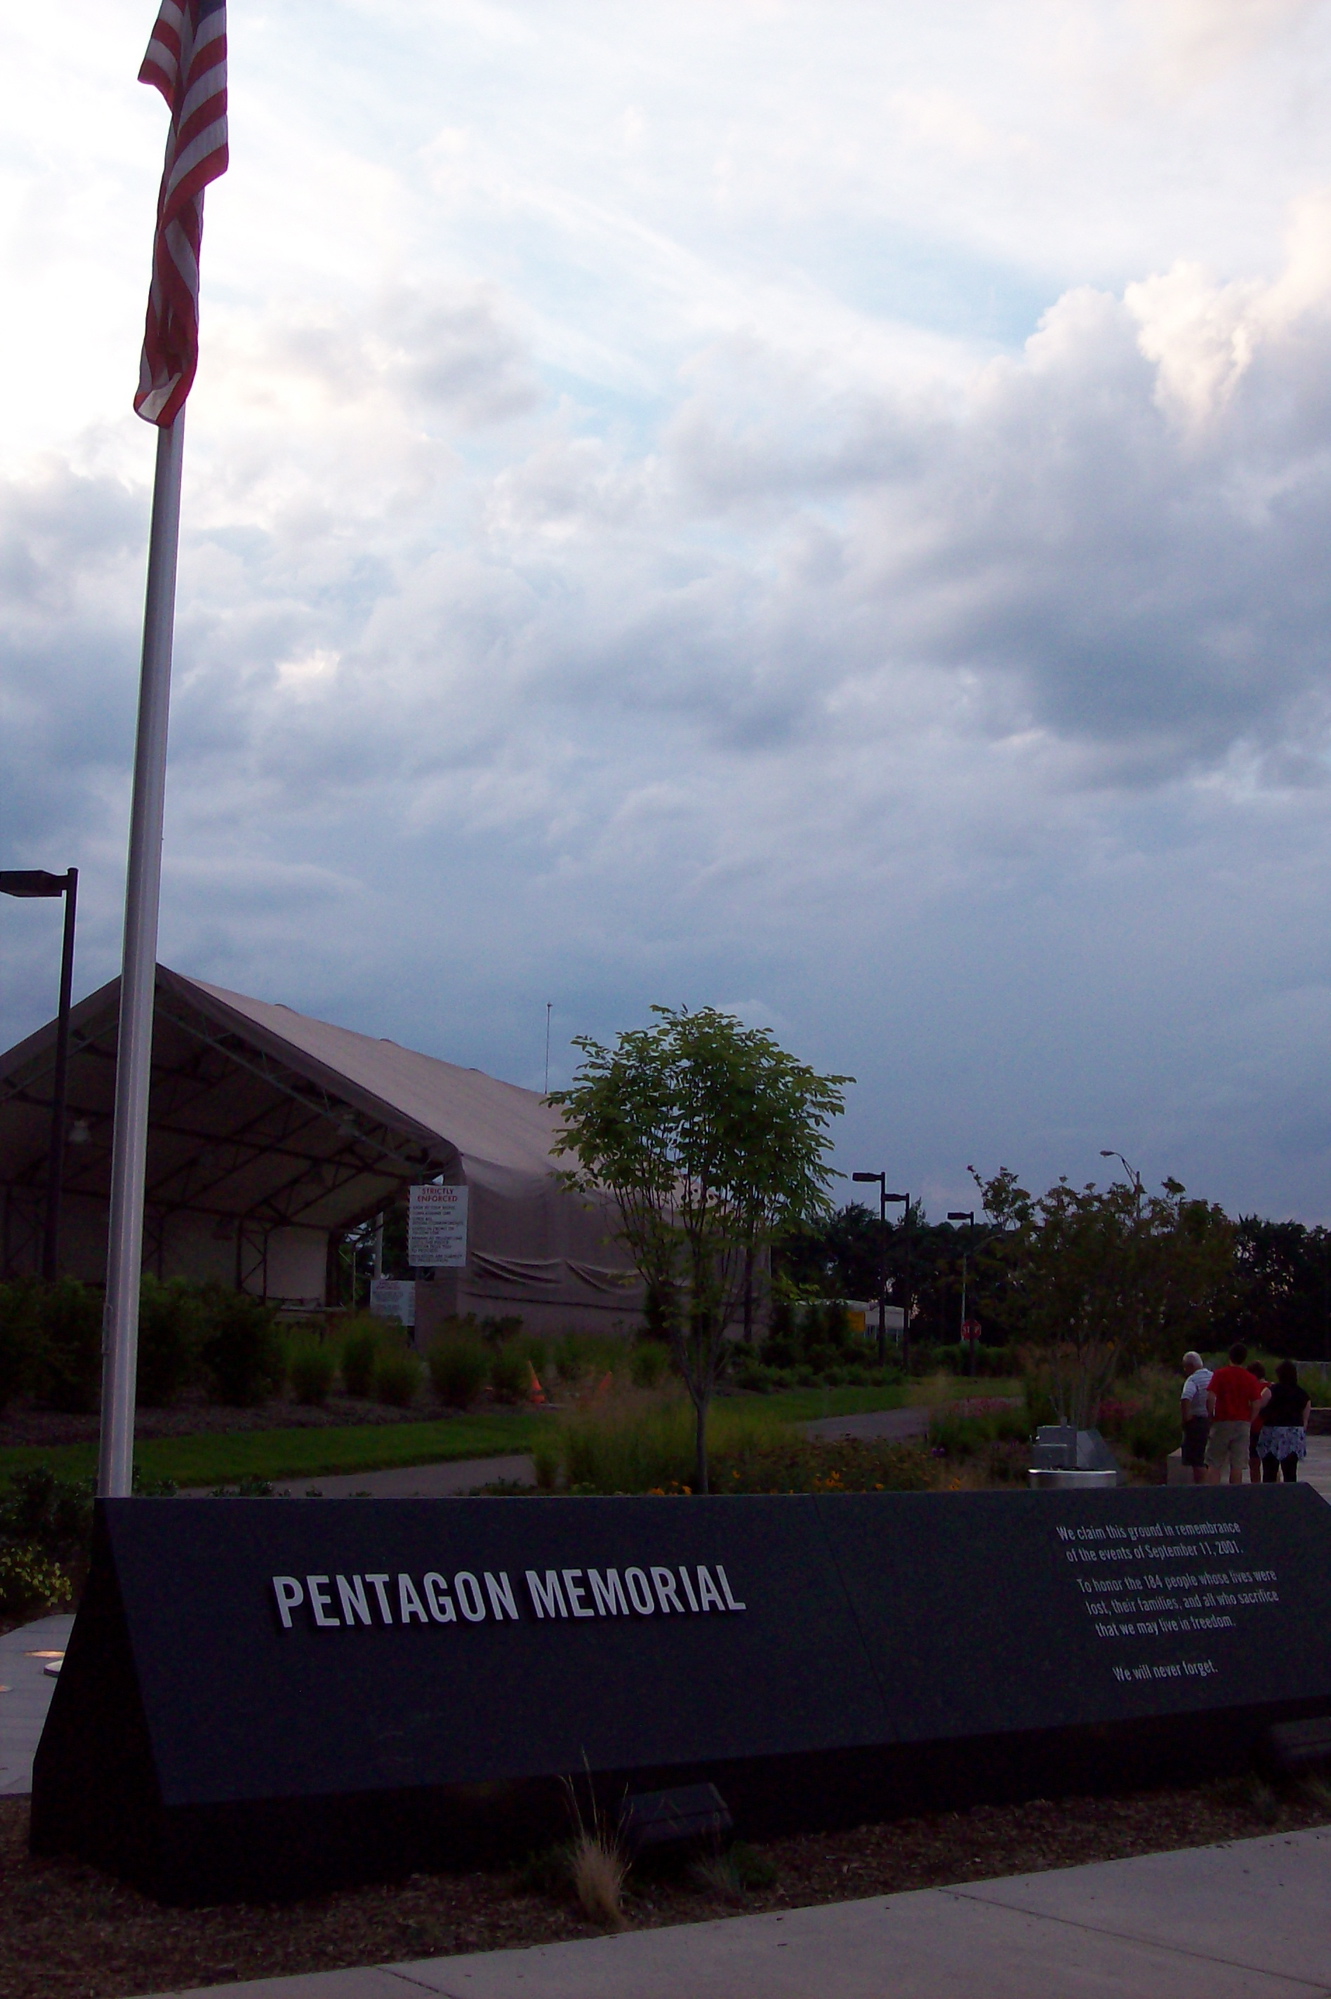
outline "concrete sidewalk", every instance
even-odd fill
[[[1331,1992],[1331,1833],[1331,1828],[955,1887],[543,1946],[212,1987],[220,1999],[451,1999],[816,1999],[1154,1999],[1327,1999]]]
[[[44,1669],[59,1662],[51,1654],[62,1655],[73,1624],[73,1614],[59,1614],[34,1621],[0,1637],[0,1795],[27,1794],[31,1789],[32,1760],[43,1727],[55,1682]]]
[[[274,1481],[275,1491],[280,1496],[302,1497],[311,1494],[323,1497],[365,1496],[395,1498],[461,1496],[481,1485],[502,1480],[526,1486],[535,1486],[535,1468],[530,1454],[451,1461],[352,1474],[287,1478]],[[211,1497],[212,1488],[189,1488],[178,1494],[179,1498],[196,1499]]]
[[[822,1418],[800,1425],[803,1434],[812,1440],[828,1442],[841,1439],[884,1440],[897,1441],[927,1435],[931,1413],[930,1408],[919,1406]]]

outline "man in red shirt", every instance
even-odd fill
[[[1244,1484],[1248,1466],[1250,1427],[1260,1407],[1270,1397],[1270,1389],[1246,1368],[1247,1348],[1238,1342],[1229,1349],[1229,1365],[1214,1371],[1207,1389],[1207,1402],[1212,1421],[1206,1448],[1206,1457],[1211,1483],[1220,1483],[1225,1465],[1229,1466],[1229,1483]]]

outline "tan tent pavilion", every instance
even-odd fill
[[[337,1303],[337,1243],[347,1232],[373,1219],[414,1183],[437,1179],[469,1188],[467,1263],[417,1285],[418,1338],[448,1313],[520,1314],[533,1330],[637,1325],[642,1291],[614,1234],[614,1209],[565,1192],[550,1152],[558,1120],[537,1092],[158,967],[145,1219],[144,1268],[164,1277],[213,1278],[290,1305]],[[119,990],[116,979],[73,1009],[61,1261],[62,1269],[94,1282],[104,1281]],[[55,1043],[53,1022],[0,1057],[0,1268],[9,1276],[39,1269]]]

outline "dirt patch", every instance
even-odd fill
[[[567,1895],[536,1892],[511,1873],[416,1876],[402,1883],[351,1890],[288,1904],[169,1911],[90,1867],[27,1855],[28,1799],[0,1799],[0,1989],[8,1999],[115,1999],[233,1981],[540,1943],[598,1934]],[[1275,1793],[1250,1779],[1109,1798],[1077,1798],[927,1815],[879,1826],[772,1841],[756,1851],[776,1869],[773,1886],[725,1897],[682,1878],[630,1876],[625,1906],[629,1927],[648,1927],[843,1900],[1098,1861],[1331,1823],[1331,1790],[1315,1785]]]

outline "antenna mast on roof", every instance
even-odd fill
[[[544,1079],[544,1094],[548,1095],[551,1023],[552,1002],[547,1001],[546,1006],[547,1017],[546,1022]]]

